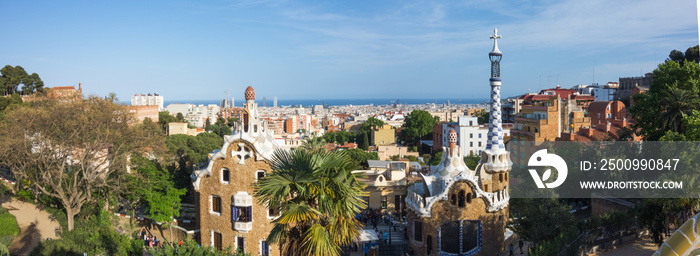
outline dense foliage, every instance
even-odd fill
[[[684,134],[686,129],[682,121],[686,116],[690,115],[691,111],[700,108],[700,99],[697,97],[700,92],[700,66],[694,62],[689,62],[682,66],[677,62],[669,60],[659,65],[653,72],[654,77],[651,82],[650,88],[647,93],[633,95],[634,105],[629,108],[630,113],[633,119],[637,122],[634,128],[638,129],[637,134],[643,136],[645,140],[652,141],[657,141],[668,131]]]
[[[25,95],[43,91],[44,84],[37,73],[28,74],[21,66],[15,66],[7,65],[0,70],[0,91],[4,95],[8,95],[22,92],[21,93]]]
[[[29,254],[33,256],[66,255],[82,255],[86,252],[90,255],[143,255],[143,241],[133,239],[125,235],[120,235],[113,228],[110,214],[101,210],[97,214],[77,223],[74,230],[63,233],[61,239],[43,241]]]
[[[178,245],[172,246],[166,245],[162,248],[148,248],[148,253],[152,256],[173,256],[171,255],[180,256],[249,256],[249,253],[231,252],[231,248],[225,248],[221,251],[214,249],[210,247],[202,247],[197,244],[196,241],[188,239],[184,241],[182,245]]]
[[[439,117],[433,117],[428,111],[422,110],[414,110],[406,116],[404,124],[400,134],[401,140],[407,143],[415,144],[422,139],[428,139],[432,134],[432,130],[435,125],[439,122]]]
[[[21,106],[8,112],[0,124],[0,147],[8,150],[0,150],[0,163],[10,167],[17,179],[29,181],[30,187],[44,194],[59,199],[66,211],[68,218],[68,229],[73,230],[73,217],[80,212],[84,204],[88,202],[98,201],[100,195],[106,195],[108,190],[120,190],[120,177],[125,174],[129,156],[134,153],[158,156],[163,144],[163,136],[154,125],[139,124],[126,107],[101,98],[92,97],[68,102],[58,102],[49,100],[37,101],[31,106]]]
[[[256,185],[255,196],[260,203],[274,209],[279,209],[280,216],[273,221],[274,227],[266,239],[272,244],[280,244],[281,255],[340,255],[340,246],[348,245],[357,239],[361,230],[361,225],[355,216],[366,205],[360,198],[363,193],[364,183],[358,181],[352,173],[350,158],[344,151],[320,152],[314,153],[303,150],[292,149],[291,151],[278,150],[274,152],[271,175],[260,180]]]
[[[19,234],[20,230],[17,222],[15,216],[9,213],[8,210],[0,206],[0,247],[8,248],[14,238]],[[3,250],[0,248],[0,255],[2,255]]]

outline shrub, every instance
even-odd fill
[[[18,224],[14,215],[7,213],[3,213],[5,214],[0,214],[0,243],[4,244],[5,246],[9,246],[12,240],[19,234],[20,230]],[[6,211],[3,207],[2,209]]]
[[[110,215],[103,211],[93,216],[84,221],[77,222],[74,230],[65,232],[61,239],[43,241],[34,249],[30,255],[81,255],[85,252],[91,255],[95,254],[112,255],[142,255],[142,243],[138,240],[134,240],[125,235],[118,234],[111,225]]]

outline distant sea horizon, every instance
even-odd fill
[[[486,98],[480,99],[456,98],[452,99],[440,98],[433,98],[431,99],[426,98],[422,99],[278,99],[277,103],[278,107],[299,105],[306,107],[325,104],[329,106],[363,105],[369,105],[371,104],[375,106],[382,105],[390,105],[396,103],[400,104],[417,105],[434,103],[439,105],[447,103],[449,101],[450,104],[475,104],[488,103],[490,99]],[[215,100],[164,100],[164,107],[174,103],[199,105],[201,104],[206,105],[213,104],[220,105],[220,100],[213,99]],[[234,99],[235,106],[242,106],[243,99]],[[266,99],[266,107],[273,107],[273,99]],[[263,106],[262,99],[256,99],[255,101],[259,106]],[[126,104],[130,104],[130,102],[125,102]]]

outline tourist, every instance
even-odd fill
[[[522,239],[523,238],[519,239],[519,246],[521,253],[522,254],[523,254],[523,250],[524,242]]]
[[[514,247],[512,242],[509,247],[509,256],[514,256],[513,251],[514,253]]]

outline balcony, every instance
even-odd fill
[[[246,233],[251,230],[252,230],[253,224],[252,226],[252,222],[244,222],[237,221],[234,225],[234,229],[241,232]]]

